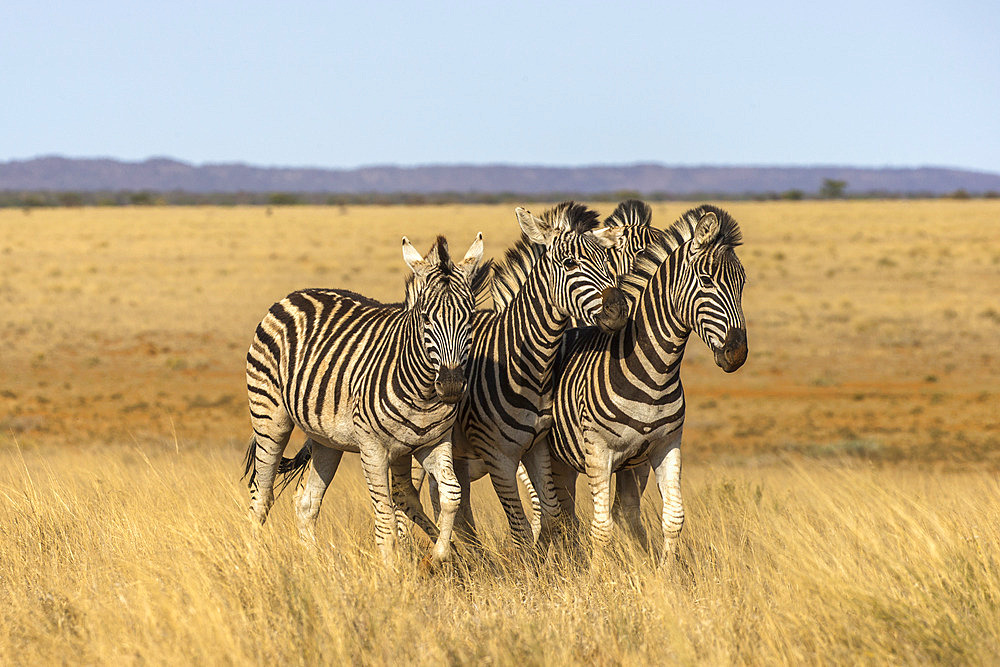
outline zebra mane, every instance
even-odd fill
[[[636,255],[630,270],[619,277],[619,286],[632,304],[634,308],[657,268],[665,261],[668,256],[693,237],[698,221],[708,212],[714,212],[720,223],[720,231],[713,244],[714,249],[732,249],[742,243],[742,233],[736,221],[725,211],[712,205],[702,205],[689,210],[662,233],[650,236],[644,248]],[[631,204],[633,213],[640,208],[630,202],[623,202],[611,217],[613,217],[627,204]],[[648,211],[649,207],[640,202],[635,203],[644,207]],[[642,216],[632,216],[636,220],[642,220]],[[639,222],[638,225],[649,224],[648,218],[645,223]]]
[[[492,286],[491,290],[494,308],[499,311],[505,308],[511,303],[530,273],[533,267],[545,252],[546,247],[533,243],[522,233],[520,239],[511,247],[506,250],[503,260],[494,267]]]
[[[677,246],[672,243],[672,236],[668,234],[661,234],[650,238],[644,248],[635,255],[629,272],[619,276],[618,286],[625,295],[631,305],[630,311],[634,311],[641,295],[646,288],[655,272]]]
[[[604,223],[606,227],[650,227],[652,218],[652,209],[648,204],[642,201],[634,199],[621,201]]]
[[[495,265],[493,270],[492,293],[494,308],[501,310],[511,303],[521,287],[526,281],[533,267],[544,254],[547,248],[532,242],[522,233],[520,239],[506,251],[502,262]],[[540,218],[554,228],[581,234],[594,230],[599,225],[599,214],[586,206],[572,201],[565,201],[543,212]]]
[[[599,223],[599,214],[586,206],[572,201],[565,201],[542,213],[541,219],[556,228],[583,234],[596,228]]]

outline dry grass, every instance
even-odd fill
[[[319,552],[303,550],[295,537],[286,497],[258,541],[245,520],[246,491],[236,479],[248,429],[242,363],[253,328],[272,301],[301,286],[340,286],[388,300],[399,299],[404,271],[397,240],[404,233],[423,249],[439,231],[461,252],[480,229],[494,257],[515,239],[516,225],[509,207],[461,206],[402,208],[167,208],[0,211],[0,528],[0,663],[105,662],[199,663],[388,661],[598,662],[991,662],[1000,651],[998,492],[1000,398],[1000,201],[747,203],[726,204],[744,228],[750,358],[739,374],[723,375],[700,344],[691,344],[683,373],[690,406],[685,434],[687,523],[679,560],[670,572],[657,571],[648,557],[629,548],[593,560],[555,559],[534,569],[509,557],[499,505],[488,488],[475,488],[481,521],[497,552],[486,561],[427,578],[413,567],[427,546],[421,539],[402,554],[396,571],[385,571],[372,555],[371,511],[354,458],[344,464],[321,518]],[[666,225],[688,206],[660,203],[653,219]],[[647,495],[645,511],[655,521],[656,502]]]
[[[551,559],[536,568],[510,558],[501,546],[486,559],[428,577],[413,566],[428,542],[418,538],[393,571],[383,568],[372,547],[372,522],[363,483],[355,465],[339,476],[320,520],[320,549],[308,550],[295,537],[289,499],[282,497],[258,541],[244,516],[245,495],[232,470],[237,450],[195,451],[71,448],[54,454],[5,452],[0,470],[0,525],[5,526],[0,556],[0,655],[4,664],[100,663],[235,664],[396,663],[663,663],[974,663],[991,662],[1000,651],[1000,526],[994,517],[1000,494],[996,477],[981,473],[941,475],[814,464],[764,469],[696,467],[685,481],[689,521],[679,559],[669,571],[656,570],[648,557],[630,546],[589,559]],[[503,544],[502,516],[495,500],[480,486],[475,495],[488,535]],[[655,523],[655,507],[648,506],[645,517]]]

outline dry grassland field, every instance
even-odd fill
[[[310,551],[297,540],[289,493],[280,498],[259,538],[250,531],[241,462],[249,432],[244,380],[244,358],[255,326],[271,304],[295,288],[344,287],[390,302],[400,299],[405,272],[398,239],[405,233],[424,252],[439,232],[461,251],[483,230],[487,256],[499,257],[518,235],[512,206],[196,208],[163,207],[0,211],[0,664],[105,663],[119,664],[390,663],[609,664],[996,663],[1000,647],[1000,201],[724,202],[743,227],[749,360],[735,375],[719,371],[702,343],[692,339],[682,373],[688,401],[684,451],[687,519],[677,559],[665,570],[624,538],[611,553],[557,554],[542,563],[524,563],[512,554],[499,504],[486,481],[475,483],[472,496],[489,546],[488,556],[427,575],[416,566],[430,544],[419,534],[403,544],[396,568],[384,568],[374,548],[372,512],[356,456],[346,457],[319,516],[319,548]],[[654,224],[667,225],[693,204],[654,204]],[[659,497],[651,484],[642,505],[651,534],[657,534]]]

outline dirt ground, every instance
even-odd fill
[[[254,327],[272,303],[294,289],[320,286],[349,288],[383,300],[399,300],[406,270],[398,244],[403,233],[424,251],[438,232],[446,234],[456,255],[464,252],[478,231],[484,231],[487,255],[497,257],[518,235],[512,206],[451,206],[431,207],[88,208],[0,212],[0,446],[27,449],[129,442],[141,447],[233,447],[249,434],[243,362]],[[692,338],[683,372],[689,407],[684,450],[686,461],[762,464],[777,458],[855,456],[882,462],[911,462],[945,468],[1000,467],[1000,201],[723,202],[744,228],[745,245],[738,251],[749,276],[744,298],[750,351],[748,363],[733,376],[718,370],[703,344]],[[666,227],[692,204],[655,204],[654,223]],[[605,215],[614,207],[595,205]]]

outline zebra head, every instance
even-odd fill
[[[439,236],[429,253],[424,257],[403,237],[403,257],[414,273],[412,285],[408,285],[407,304],[410,314],[420,331],[424,350],[435,370],[434,391],[443,403],[455,404],[461,397],[465,388],[465,365],[468,359],[472,339],[471,322],[477,286],[484,278],[480,266],[483,253],[482,233],[480,232],[460,263],[453,263],[445,237]]]
[[[693,236],[680,250],[680,266],[672,290],[672,297],[681,318],[713,351],[716,364],[726,372],[733,372],[742,366],[748,355],[746,328],[742,305],[742,292],[745,281],[745,273],[734,248],[742,243],[742,235],[735,221],[726,212],[711,206],[704,206],[685,214],[695,220]]]
[[[609,250],[618,246],[622,238],[622,229],[618,227],[597,227],[597,214],[584,206],[565,201],[538,218],[523,208],[516,208],[517,219],[524,234],[532,242],[547,248],[539,263],[545,263],[548,274],[549,300],[563,316],[576,318],[587,325],[598,325],[606,334],[624,328],[630,306],[623,293],[618,289],[613,268],[610,262]]]

